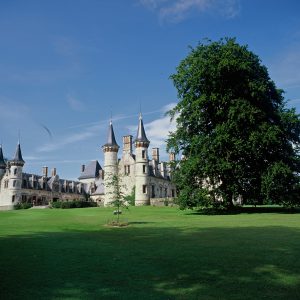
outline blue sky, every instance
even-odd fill
[[[140,103],[142,108],[147,135],[151,142],[150,147],[163,147],[166,136],[172,125],[163,113],[176,103],[176,91],[169,78],[179,63],[189,52],[188,45],[194,46],[205,37],[215,40],[225,36],[236,37],[239,43],[249,45],[249,49],[259,55],[277,86],[285,90],[287,101],[300,112],[300,1],[242,0],[55,0],[48,1],[32,0],[0,0],[0,139],[3,143],[4,155],[9,158],[13,157],[20,129],[23,156],[26,161],[25,171],[40,174],[43,166],[56,167],[60,177],[74,179],[80,175],[80,165],[94,159],[103,160],[101,146],[105,143],[107,127],[111,113],[118,142],[121,146],[123,135],[136,133]],[[51,137],[45,127],[51,131]]]

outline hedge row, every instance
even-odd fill
[[[60,208],[62,209],[77,208],[94,207],[98,206],[96,202],[88,201],[72,200],[74,201],[60,201],[52,202],[51,206],[53,207],[51,208]]]

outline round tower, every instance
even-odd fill
[[[21,201],[22,176],[22,172],[25,162],[22,157],[21,146],[20,148],[20,143],[18,143],[16,151],[15,156],[13,159],[8,162],[9,167],[8,178],[7,177],[8,183],[8,198],[7,200],[11,202],[11,205],[15,205],[17,203]]]
[[[139,117],[139,122],[137,134],[135,141],[136,153],[135,177],[135,205],[137,206],[146,205],[150,205],[149,186],[148,179],[149,169],[148,148],[150,143],[146,136],[141,113]]]
[[[108,132],[108,136],[107,143],[101,147],[104,153],[104,178],[105,194],[104,205],[106,206],[110,205],[111,202],[115,200],[114,197],[114,192],[115,188],[113,185],[113,176],[117,176],[118,174],[118,154],[119,146],[116,142],[113,128],[112,121],[110,121]]]

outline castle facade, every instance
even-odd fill
[[[81,173],[77,181],[62,179],[56,174],[56,168],[52,169],[51,174],[48,174],[48,167],[43,167],[42,175],[29,174],[23,172],[25,161],[23,160],[20,143],[18,143],[15,155],[12,160],[5,161],[3,155],[2,146],[0,146],[0,210],[6,210],[13,209],[14,205],[18,203],[30,203],[36,206],[41,205],[47,205],[54,201],[87,200],[96,201],[98,205],[109,206],[114,199],[115,195],[115,187],[113,182],[113,178],[118,178],[120,188],[123,195],[132,195],[135,199],[135,205],[154,205],[168,198],[168,199],[176,197],[176,188],[171,180],[171,162],[175,159],[173,154],[170,154],[170,162],[161,162],[159,158],[159,148],[152,148],[152,159],[149,158],[148,151],[150,141],[147,139],[142,118],[140,114],[137,134],[134,141],[131,135],[123,136],[123,144],[122,155],[119,159],[118,154],[120,148],[116,141],[112,123],[109,124],[107,141],[102,147],[104,154],[104,167],[103,169],[97,160],[91,162],[86,166],[82,164]],[[133,153],[133,144],[135,149],[135,153]]]

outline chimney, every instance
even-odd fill
[[[85,165],[83,165],[85,164],[81,165],[81,172],[83,173],[85,170]]]
[[[159,148],[152,148],[152,159],[158,163],[159,163]]]
[[[48,177],[48,167],[46,166],[45,165],[42,169],[42,173],[44,177]]]
[[[130,154],[131,156],[132,152],[132,139],[133,139],[132,135],[127,135],[129,136],[123,136],[123,155],[126,154]]]
[[[170,162],[174,162],[175,160],[175,154],[176,153],[173,152],[169,153],[169,160]]]
[[[54,177],[52,176],[56,176],[56,168],[53,168],[51,172],[51,176]]]

